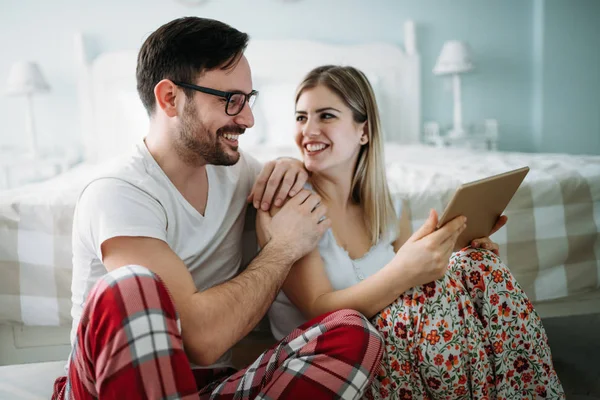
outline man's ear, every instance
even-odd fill
[[[369,129],[368,122],[365,122],[363,126],[363,133],[360,139],[360,144],[363,145],[369,142]]]
[[[157,109],[160,108],[169,117],[174,117],[178,115],[177,105],[177,101],[185,100],[185,95],[173,82],[167,79],[163,79],[155,85],[154,92]]]

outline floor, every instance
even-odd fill
[[[567,400],[583,400],[600,399],[600,313],[591,315],[543,319],[543,323],[548,337],[553,356],[554,364],[567,395]]]

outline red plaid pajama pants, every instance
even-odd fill
[[[146,399],[195,399],[199,398],[240,399],[260,398],[269,399],[299,398],[315,400],[336,398],[351,399],[360,398],[378,370],[383,352],[382,338],[361,314],[350,310],[342,310],[319,317],[298,328],[278,344],[265,352],[252,364],[243,370],[192,370],[184,351],[174,305],[166,288],[158,276],[141,266],[125,266],[109,273],[99,280],[88,296],[69,361],[68,376],[56,380],[52,399]]]

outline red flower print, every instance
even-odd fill
[[[496,305],[499,303],[499,299],[500,299],[498,294],[493,294],[490,296],[490,300],[491,304],[495,306]]]
[[[469,276],[469,278],[470,282],[474,285],[477,285],[481,280],[481,274],[477,271],[472,271]]]
[[[484,347],[486,351],[486,353],[489,357],[490,356],[493,354],[493,349],[491,345],[485,345]]]
[[[481,252],[476,251],[472,251],[469,255],[470,258],[475,261],[481,261],[483,260],[483,256]]]
[[[434,345],[438,343],[440,339],[440,337],[438,334],[437,330],[432,330],[431,332],[427,334],[426,339],[432,345]]]
[[[417,352],[418,361],[421,362],[425,361],[424,360],[424,358],[420,348],[417,348],[416,352]]]
[[[541,386],[537,386],[536,388],[536,392],[540,397],[545,398],[547,397],[547,393],[545,387]]]
[[[495,354],[501,354],[503,351],[503,341],[500,340],[493,343],[494,350]]]
[[[513,364],[517,372],[521,373],[528,369],[529,367],[529,361],[525,358],[521,356],[519,356],[514,362]]]
[[[454,393],[460,396],[464,396],[467,392],[465,388],[465,387],[460,386],[462,387],[455,388]]]
[[[499,283],[501,283],[503,280],[503,276],[502,271],[496,270],[492,272],[492,274],[494,282]]]
[[[383,399],[384,398],[388,398],[390,395],[389,391],[386,388],[382,387],[380,389],[380,393]]]
[[[507,290],[511,291],[514,290],[514,285],[513,287],[512,281],[508,280],[506,282],[506,286]]]
[[[393,360],[390,366],[395,371],[399,371],[400,369],[400,364],[397,360]]]
[[[532,380],[532,375],[529,373],[524,373],[521,378],[523,382],[528,383],[530,383]]]
[[[446,367],[449,371],[450,370],[456,365],[458,365],[458,357],[454,356],[455,355],[450,354],[446,362]]]
[[[551,374],[551,370],[550,366],[546,363],[543,363],[543,367],[546,373],[546,374],[550,375]]]
[[[479,266],[479,269],[487,276],[491,269],[492,268],[483,263],[482,262]]]
[[[435,281],[426,284],[423,286],[423,290],[425,294],[428,298],[432,298],[435,294],[436,290],[436,285]]]
[[[511,316],[510,315],[510,310],[508,307],[508,306],[507,302],[503,302],[501,306],[499,308],[499,313],[505,317]]]
[[[483,291],[485,291],[485,285],[481,276],[480,272],[476,271],[472,271],[469,276],[469,280],[473,285],[474,287]]]
[[[410,362],[407,361],[402,364],[401,368],[404,372],[406,375],[410,374],[411,370],[411,366]]]
[[[443,364],[444,360],[444,357],[440,354],[439,354],[435,356],[434,361],[435,365],[439,366]]]
[[[394,329],[395,331],[396,337],[403,339],[406,339],[407,337],[407,333],[406,326],[404,323],[398,322],[395,325]]]
[[[530,313],[531,312],[535,309],[534,308],[531,302],[527,299],[526,298],[526,303],[527,309]]]
[[[411,400],[413,399],[411,391],[403,388],[402,387],[398,393],[399,395],[399,399],[404,400]]]
[[[427,379],[427,382],[428,386],[434,390],[438,390],[441,385],[441,381],[433,377],[431,377]]]
[[[465,375],[461,375],[461,377],[460,377],[458,382],[459,384],[464,385],[467,381],[467,379]]]
[[[511,370],[513,369],[509,370],[507,374],[507,378],[512,378],[514,375],[515,370]]]
[[[453,336],[452,332],[448,330],[445,330],[443,334],[444,341],[447,342],[451,340]]]

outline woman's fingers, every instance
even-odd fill
[[[508,219],[509,218],[505,215],[501,215],[496,222],[496,223],[492,229],[492,230],[489,235],[490,236],[496,232],[500,229],[507,223]]]
[[[434,241],[434,245],[436,244],[440,245],[451,239],[456,232],[461,231],[466,227],[466,223],[467,219],[463,216],[458,216],[446,224],[436,231],[430,234],[429,237]]]

